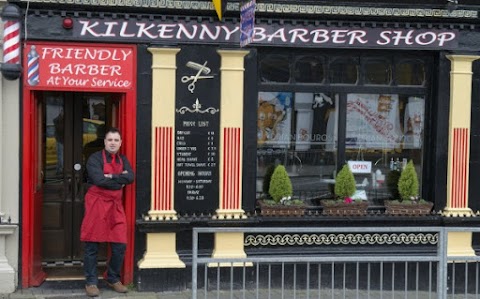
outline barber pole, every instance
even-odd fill
[[[4,63],[15,64],[20,63],[20,23],[17,21],[6,20],[8,21],[4,21],[4,29],[3,50],[4,60],[3,58]]]
[[[21,73],[20,58],[20,9],[16,5],[8,4],[2,10],[1,16],[3,21],[4,28],[3,49],[3,62],[1,67],[1,71],[4,77],[9,80],[14,80],[19,78]]]

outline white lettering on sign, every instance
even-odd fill
[[[130,50],[118,49],[109,50],[103,49],[94,49],[74,47],[69,48],[55,47],[43,47],[42,55],[42,59],[50,59],[73,60],[77,61],[80,60],[91,60],[104,61],[108,60],[119,61],[127,61],[132,53]]]
[[[34,85],[35,88],[46,87],[55,87],[109,89],[131,89],[134,85],[134,74],[133,70],[135,57],[134,52],[134,48],[121,45],[96,45],[92,44],[74,45],[65,45],[37,42],[27,44],[26,49],[37,52],[39,57],[38,62],[37,75],[40,79],[38,84]],[[117,28],[118,22],[106,22],[106,35],[111,36],[116,34],[114,29]]]
[[[305,25],[275,24],[256,24],[253,29],[253,42],[259,44],[268,44],[273,43],[277,45],[299,46],[306,45],[338,48],[338,46],[347,47],[353,46],[383,48],[411,47],[424,48],[444,48],[453,49],[458,47],[458,30],[435,28],[396,29],[390,28],[362,28],[338,27],[309,24]],[[148,20],[134,21],[110,22],[98,19],[78,20],[79,26],[74,26],[75,36],[100,39],[104,37],[126,39],[156,40],[178,42],[207,42],[216,43],[235,41],[240,38],[239,24],[200,24],[193,22],[152,21]]]
[[[367,173],[371,173],[372,166],[372,162],[370,161],[348,161],[348,165],[352,173],[362,173],[366,174]]]

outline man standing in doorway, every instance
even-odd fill
[[[125,212],[122,204],[123,187],[133,182],[134,174],[131,165],[125,156],[118,153],[122,143],[121,135],[118,129],[112,128],[106,131],[104,142],[105,146],[103,150],[94,153],[89,157],[86,167],[88,177],[87,181],[89,188],[85,196],[85,214],[81,228],[81,241],[85,241],[84,266],[86,281],[86,294],[91,297],[99,296],[97,269],[97,259],[99,242],[110,242],[111,256],[108,263],[107,274],[107,284],[117,292],[125,293],[129,290],[120,282],[120,274],[125,252],[127,240],[127,229]]]

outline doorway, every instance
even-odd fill
[[[94,152],[104,148],[103,140],[106,128],[117,126],[117,116],[120,96],[110,93],[52,92],[40,92],[37,99],[42,107],[43,114],[41,147],[43,170],[43,183],[42,226],[41,236],[42,240],[42,264],[47,280],[83,279],[83,245],[80,241],[80,228],[84,212],[84,195],[86,191],[85,174],[85,167],[88,157]],[[106,249],[102,248],[99,255],[100,274],[105,265],[106,257]]]

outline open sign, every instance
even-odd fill
[[[348,161],[348,165],[352,173],[363,173],[363,174],[367,173],[371,173],[372,167],[372,162],[370,161]]]

